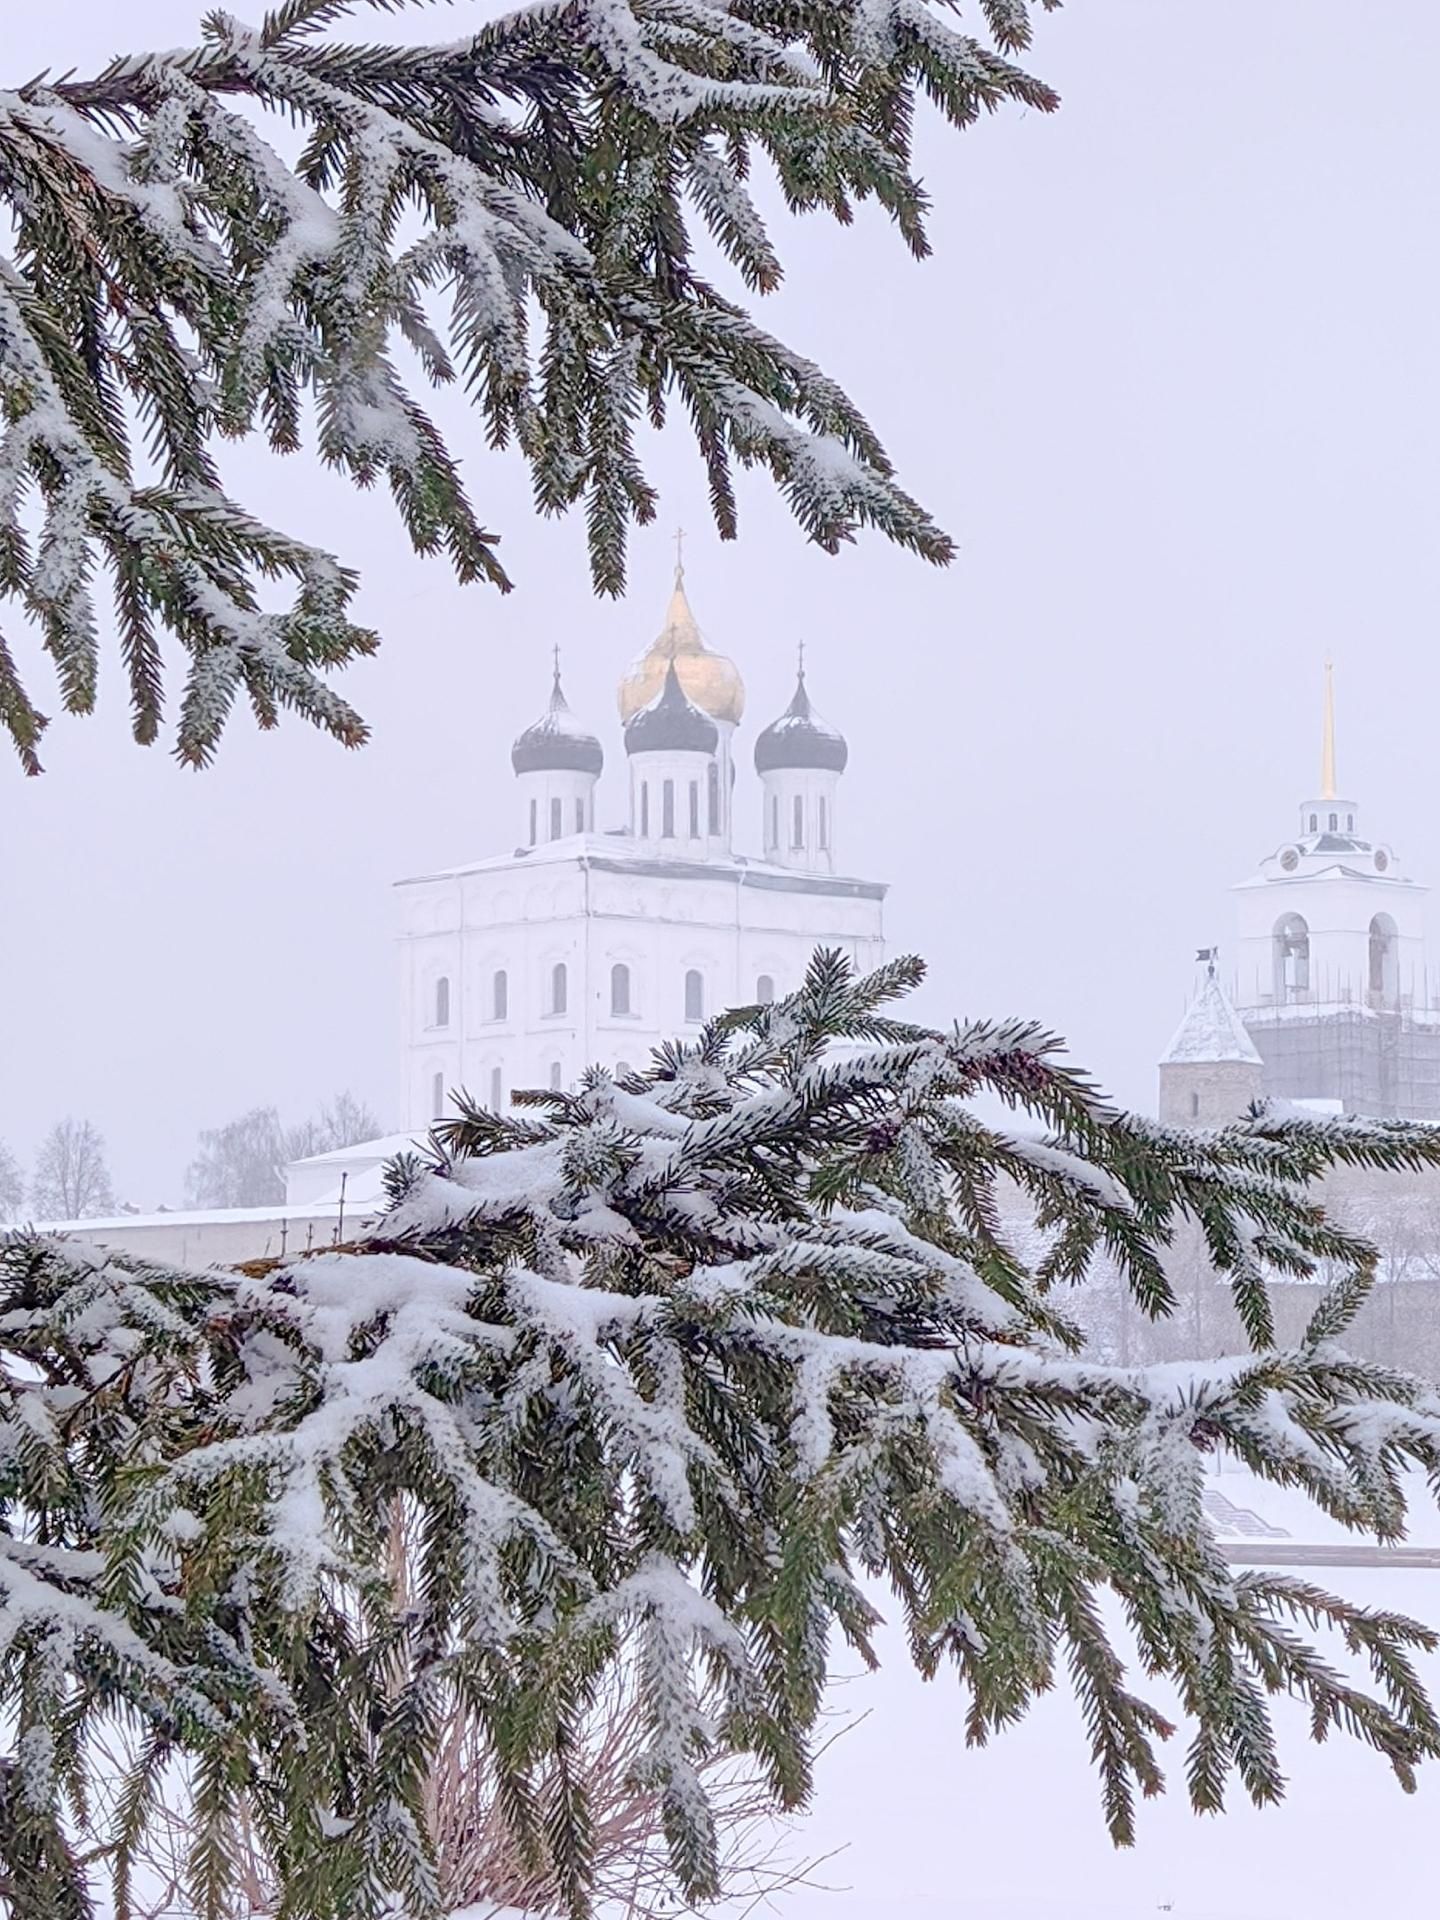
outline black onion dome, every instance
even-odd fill
[[[785,712],[758,735],[754,751],[754,765],[760,774],[783,769],[817,769],[843,773],[848,761],[848,746],[842,735],[814,711],[810,702],[803,667],[798,674],[795,692]]]
[[[635,712],[625,726],[625,747],[627,754],[652,751],[689,751],[714,753],[720,744],[716,724],[688,699],[681,685],[672,658],[659,695],[646,706]]]
[[[511,748],[512,769],[518,775],[541,771],[572,771],[598,776],[603,768],[603,750],[598,739],[578,722],[565,701],[557,666],[548,707],[544,715],[519,735]]]

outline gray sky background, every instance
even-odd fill
[[[392,1118],[397,1067],[389,882],[406,873],[509,849],[520,834],[507,747],[544,698],[550,644],[561,642],[571,703],[606,739],[603,824],[618,824],[623,801],[614,684],[660,623],[677,523],[685,525],[691,599],[710,641],[737,658],[750,690],[743,750],[788,696],[796,637],[807,639],[815,700],[852,743],[838,832],[844,866],[891,882],[889,941],[931,960],[927,1014],[1034,1014],[1057,1026],[1112,1091],[1141,1107],[1192,980],[1192,947],[1228,935],[1227,887],[1284,836],[1317,774],[1321,661],[1333,652],[1340,705],[1341,782],[1414,873],[1440,876],[1433,765],[1440,672],[1436,657],[1436,270],[1440,14],[1422,0],[1277,0],[1158,6],[1151,0],[1077,0],[1042,22],[1033,64],[1063,90],[1059,116],[1009,113],[958,138],[927,118],[920,161],[935,202],[933,260],[919,267],[873,211],[846,234],[817,219],[777,231],[790,278],[763,318],[842,380],[878,422],[908,484],[961,542],[957,564],[939,573],[869,537],[835,561],[808,548],[765,483],[742,484],[742,542],[724,549],[708,529],[701,471],[680,428],[650,449],[662,524],[636,541],[628,603],[591,599],[580,522],[537,523],[519,457],[492,455],[459,403],[440,408],[518,589],[505,600],[409,553],[384,496],[358,499],[304,456],[280,465],[244,452],[227,467],[243,498],[364,566],[361,614],[385,633],[383,652],[344,681],[376,729],[372,746],[351,756],[297,722],[263,738],[238,717],[214,769],[198,777],[131,743],[112,654],[97,719],[54,722],[41,781],[0,755],[0,1136],[25,1158],[61,1114],[88,1114],[104,1130],[120,1191],[142,1205],[178,1200],[196,1131],[263,1101],[296,1116],[347,1084]],[[113,51],[193,40],[199,0],[7,9],[4,78],[99,63]],[[462,32],[465,6],[372,23],[377,34]]]

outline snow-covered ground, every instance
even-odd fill
[[[793,1920],[1140,1920],[1352,1920],[1357,1913],[1406,1920],[1437,1912],[1436,1836],[1440,1829],[1440,1763],[1422,1773],[1418,1794],[1404,1796],[1386,1765],[1367,1750],[1336,1736],[1319,1749],[1309,1742],[1303,1710],[1282,1703],[1276,1715],[1291,1786],[1284,1805],[1258,1814],[1237,1789],[1223,1818],[1199,1819],[1188,1810],[1183,1789],[1183,1733],[1169,1744],[1170,1793],[1141,1810],[1139,1845],[1117,1854],[1105,1836],[1080,1718],[1062,1691],[984,1751],[966,1750],[955,1686],[921,1683],[907,1667],[897,1635],[889,1636],[885,1671],[838,1687],[837,1707],[870,1716],[838,1742],[822,1762],[815,1810],[796,1838],[808,1855],[843,1848],[818,1874],[831,1891],[799,1891],[778,1905]],[[1302,1576],[1363,1602],[1396,1608],[1440,1626],[1440,1571],[1316,1569]],[[1215,1483],[1231,1502],[1288,1531],[1297,1542],[1352,1537],[1318,1517],[1304,1500],[1256,1488],[1246,1475],[1229,1470]],[[1414,1545],[1440,1544],[1440,1520],[1421,1509],[1411,1532]],[[1423,1664],[1432,1695],[1440,1693],[1439,1654]]]

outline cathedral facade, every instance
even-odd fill
[[[1303,1102],[1331,1112],[1440,1121],[1440,979],[1430,970],[1425,922],[1426,889],[1408,873],[1388,842],[1367,838],[1359,807],[1336,784],[1333,690],[1327,667],[1319,795],[1301,802],[1296,832],[1262,860],[1257,871],[1234,888],[1234,937],[1221,970],[1210,955],[1208,975],[1160,1066],[1160,1117],[1177,1124],[1216,1125],[1260,1097]]]
[[[591,1063],[619,1071],[642,1067],[656,1044],[689,1033],[723,1007],[769,1000],[796,987],[817,944],[839,948],[865,969],[883,959],[883,883],[845,876],[837,857],[837,827],[848,744],[811,704],[802,657],[791,702],[756,738],[752,756],[759,787],[745,799],[737,772],[746,691],[735,664],[705,644],[687,597],[679,565],[663,628],[619,685],[625,801],[622,824],[603,830],[598,822],[605,747],[565,702],[557,658],[548,706],[512,745],[517,843],[513,851],[399,882],[402,1125],[425,1130],[458,1087],[499,1111],[517,1087],[566,1087]],[[739,851],[751,834],[759,854]]]

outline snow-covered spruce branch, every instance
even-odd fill
[[[21,659],[31,632],[49,653],[66,710],[92,707],[107,616],[97,601],[97,574],[106,573],[138,739],[152,741],[162,725],[165,635],[189,655],[175,747],[193,765],[207,761],[238,695],[268,727],[288,705],[352,745],[365,730],[325,677],[374,641],[346,615],[356,580],[336,559],[259,522],[226,490],[214,456],[220,439],[261,432],[277,454],[298,449],[312,420],[322,459],[363,487],[385,478],[416,550],[446,553],[460,580],[509,585],[450,448],[415,389],[458,383],[475,401],[489,445],[519,447],[544,512],[584,506],[596,586],[622,589],[628,528],[656,511],[635,450],[635,424],[679,396],[705,460],[720,531],[734,534],[733,462],[769,469],[809,537],[831,551],[867,524],[941,562],[951,544],[898,485],[876,435],[842,391],[708,284],[694,264],[697,225],[756,292],[778,284],[782,263],[746,181],[757,158],[772,165],[789,209],[848,218],[854,201],[877,197],[915,251],[924,252],[924,198],[909,169],[913,105],[923,94],[958,128],[1009,103],[1052,108],[1053,94],[1011,60],[1029,39],[1027,0],[988,0],[979,39],[948,23],[941,0],[544,0],[445,43],[400,48],[337,37],[365,0],[286,0],[253,28],[214,11],[193,48],[123,56],[92,78],[42,76],[0,96],[0,190],[14,233],[0,301],[0,589],[15,618],[0,622],[0,723],[32,772],[45,722]],[[298,124],[305,144],[293,164],[270,134]],[[295,582],[290,608],[271,607],[273,580]]]
[[[245,1831],[299,1920],[435,1920],[447,1895],[433,1781],[457,1725],[471,1728],[518,1859],[559,1911],[584,1912],[597,1878],[584,1734],[613,1684],[634,1689],[638,1782],[663,1825],[675,1887],[695,1899],[720,1887],[723,1846],[708,1795],[716,1759],[749,1757],[782,1808],[802,1805],[835,1637],[871,1659],[876,1595],[889,1588],[921,1671],[956,1670],[967,1734],[983,1740],[1068,1669],[1082,1707],[1113,1837],[1131,1838],[1136,1796],[1160,1791],[1165,1720],[1122,1667],[1101,1601],[1118,1601],[1150,1675],[1174,1686],[1192,1723],[1186,1784],[1197,1807],[1217,1806],[1233,1776],[1260,1803],[1283,1788],[1267,1696],[1305,1697],[1318,1733],[1334,1725],[1371,1744],[1408,1786],[1440,1733],[1410,1660],[1430,1632],[1285,1579],[1231,1570],[1202,1513],[1203,1456],[1222,1448],[1352,1527],[1391,1540],[1403,1532],[1408,1469],[1440,1474],[1440,1396],[1414,1378],[1349,1358],[1340,1344],[1373,1279],[1374,1251],[1318,1212],[1306,1184],[1339,1158],[1408,1169],[1440,1163],[1440,1132],[1414,1125],[1311,1122],[1262,1113],[1209,1135],[1168,1130],[1114,1112],[1043,1031],[1019,1022],[926,1031],[886,1011],[921,971],[905,960],[863,980],[822,952],[795,996],[728,1015],[620,1084],[596,1069],[575,1093],[530,1095],[531,1115],[504,1119],[461,1100],[429,1159],[396,1163],[389,1211],[371,1242],[202,1277],[17,1237],[0,1254],[7,1513],[0,1604],[8,1696],[23,1703],[0,1834],[20,1920],[38,1920],[56,1873],[73,1869],[52,1789],[75,1787],[116,1700],[147,1733],[116,1844],[121,1873],[143,1843],[166,1757],[184,1756],[200,1910],[221,1911],[232,1834]],[[1145,1313],[1170,1312],[1160,1253],[1187,1220],[1234,1291],[1252,1349],[1220,1361],[1140,1369],[1099,1364],[1084,1352],[1060,1284],[1103,1250]],[[1316,1281],[1312,1322],[1291,1350],[1267,1335],[1270,1275]],[[1006,1228],[1020,1193],[1044,1256],[1028,1265]],[[1336,1630],[1358,1671],[1336,1668],[1306,1635]],[[164,1660],[184,1709],[159,1710],[152,1682]],[[1014,1110],[1004,1129],[979,1117],[976,1095]]]

